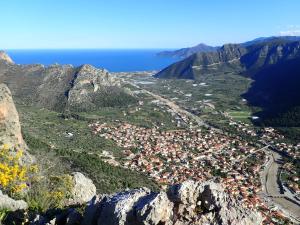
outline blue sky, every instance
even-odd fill
[[[295,0],[5,0],[0,1],[1,17],[0,40],[0,49],[61,48],[176,48],[190,46],[200,43],[215,45],[232,42],[242,42],[258,37],[285,34],[300,34],[300,0]]]

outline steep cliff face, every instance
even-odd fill
[[[237,71],[242,70],[242,66],[240,62],[240,58],[247,52],[246,48],[239,45],[233,44],[227,44],[220,48],[217,52],[213,52],[197,53],[187,58],[168,67],[154,76],[160,78],[168,78],[191,79],[197,79],[198,76],[214,73],[221,71],[224,72],[236,70]]]
[[[277,41],[275,42],[271,42],[263,43],[251,46],[247,48],[248,53],[242,56],[241,61],[245,68],[245,74],[252,76],[260,70],[273,65],[291,60],[295,59],[300,57],[300,42],[291,42]]]
[[[0,145],[7,144],[10,148],[21,149],[24,151],[24,156],[22,159],[23,163],[31,163],[34,159],[29,154],[26,150],[27,150],[27,146],[23,139],[21,131],[21,125],[20,125],[18,113],[14,104],[11,93],[7,86],[4,84],[0,84]]]
[[[4,84],[0,84],[0,142],[3,144],[7,144],[11,146],[17,145],[19,147],[25,148],[25,143],[23,140],[21,132],[21,127],[19,121],[19,117],[15,106],[12,97],[11,93],[7,86]]]
[[[200,53],[195,54],[189,57],[168,67],[157,74],[156,77],[161,78],[170,78],[193,79],[211,74],[231,72],[242,73],[252,77],[259,70],[271,65],[300,57],[300,42],[292,42],[276,39],[276,41],[265,42],[257,44],[250,45],[246,47],[242,46],[243,45],[231,44],[225,45],[216,52]]]

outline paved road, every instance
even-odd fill
[[[277,162],[282,158],[277,152],[272,152],[272,157],[265,170],[262,174],[262,179],[264,187],[263,186],[264,191],[267,196],[277,196],[281,195],[279,186],[277,182],[277,175],[279,171],[280,164]],[[178,113],[186,116],[195,121],[199,126],[203,126],[213,128],[207,124],[203,121],[197,116],[185,110],[180,107],[174,102],[168,99],[162,97],[147,90],[140,87],[132,82],[127,81],[123,80],[123,82],[127,83],[141,90],[150,95],[156,99],[162,102],[173,110]],[[284,197],[280,198],[273,197],[269,197],[271,201],[277,204],[284,212],[287,216],[295,220],[300,221],[300,207],[296,204]],[[256,151],[266,150],[269,147],[268,145]],[[248,156],[243,159],[244,161]]]
[[[241,162],[245,160],[251,156],[252,155],[260,151],[263,151],[269,148],[269,146],[265,146],[265,147],[258,149],[249,154],[242,158],[234,161],[231,163],[234,164],[238,162]]]
[[[269,196],[270,200],[280,207],[281,208],[287,216],[292,218],[297,221],[300,221],[300,206],[292,201],[291,202],[288,198],[290,197],[287,193],[281,194],[279,185],[277,181],[278,180],[278,176],[280,165],[279,161],[282,159],[280,155],[276,152],[272,152],[272,156],[265,169],[265,170],[262,175],[263,175],[263,183],[264,187],[263,189],[266,195]],[[280,198],[276,197],[270,197],[273,196],[285,196]]]
[[[161,102],[162,102],[170,108],[176,112],[182,115],[184,115],[193,120],[197,123],[198,126],[203,126],[207,128],[212,128],[211,126],[206,123],[197,116],[192,113],[188,112],[188,111],[183,109],[174,102],[168,99],[161,97],[161,96],[147,90],[142,88],[136,84],[132,82],[126,81],[123,78],[123,82],[127,83],[137,88],[150,95]]]

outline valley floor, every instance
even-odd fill
[[[166,184],[181,182],[187,179],[202,180],[214,179],[224,184],[227,192],[236,196],[244,202],[244,207],[259,209],[265,217],[266,224],[288,222],[285,218],[275,210],[271,209],[261,196],[263,185],[261,181],[260,173],[265,169],[264,165],[270,160],[269,151],[264,148],[266,143],[271,143],[281,152],[293,158],[299,157],[299,146],[285,142],[281,134],[271,128],[258,128],[253,126],[251,122],[251,112],[258,110],[249,107],[240,95],[250,84],[252,80],[231,74],[212,76],[201,81],[181,80],[160,80],[153,78],[151,71],[143,73],[118,73],[112,75],[121,80],[122,86],[129,89],[138,101],[127,106],[117,107],[104,107],[93,111],[83,112],[60,113],[38,108],[25,106],[21,104],[17,105],[21,120],[24,137],[33,154],[37,156],[46,168],[50,166],[55,174],[64,171],[78,170],[88,175],[95,183],[99,193],[110,193],[128,188],[143,187],[148,187],[154,190],[164,188]],[[299,188],[299,183],[288,181],[287,186],[297,192]],[[289,174],[294,174],[294,166],[288,167]],[[280,204],[284,204],[282,200],[272,199]],[[286,209],[294,214],[300,209],[296,207],[296,211]],[[273,177],[277,176],[277,169],[274,170]]]

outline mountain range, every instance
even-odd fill
[[[222,47],[218,46],[210,46],[203,43],[201,43],[197,45],[196,46],[178,49],[179,50],[167,51],[160,52],[156,55],[160,56],[167,57],[183,58],[186,58],[196,53],[211,52],[215,52],[217,51]],[[253,40],[242,43],[239,44],[244,47],[250,46],[254,44],[257,44],[265,42],[276,41],[284,40],[287,41],[300,41],[300,37],[298,36],[273,36],[269,37],[260,37]]]
[[[178,50],[172,51],[167,51],[159,52],[157,55],[159,56],[168,57],[185,58],[196,53],[207,52],[215,52],[220,48],[218,47],[214,47],[201,43],[197,45],[189,48],[183,48]]]
[[[300,124],[295,122],[300,120],[298,106],[300,106],[300,93],[299,89],[300,83],[300,37],[271,37],[269,38],[261,38],[242,44],[227,44],[223,46],[215,52],[208,52],[196,53],[164,69],[155,75],[156,78],[173,79],[192,79],[196,80],[202,77],[213,75],[231,73],[251,78],[253,81],[251,88],[245,93],[240,94],[247,99],[250,105],[260,107],[263,109],[259,116],[266,119],[265,122],[269,125],[274,125],[295,126]]]

